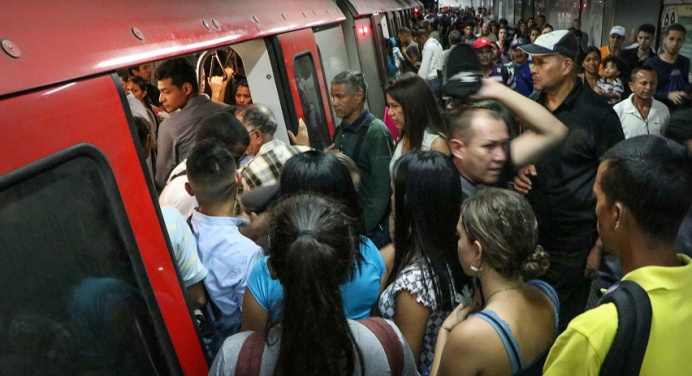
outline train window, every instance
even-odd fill
[[[294,56],[294,68],[296,83],[300,96],[300,101],[303,111],[304,120],[308,130],[311,146],[316,149],[321,150],[325,148],[330,143],[329,134],[319,82],[312,54],[308,51]]]
[[[165,330],[156,332],[155,326],[164,327],[156,303],[149,304],[154,298],[117,192],[114,178],[103,156],[90,146],[83,146],[79,154],[72,150],[50,158],[58,164],[27,167],[0,179],[0,291],[3,297],[0,307],[0,369],[15,374],[85,375],[144,375],[171,374],[179,365],[167,363],[165,353],[172,354],[172,346]]]
[[[197,66],[198,76],[200,80],[200,89],[213,100],[231,105],[236,105],[241,107],[252,103],[252,96],[246,76],[245,68],[242,60],[238,53],[231,48],[206,51],[200,55],[197,61]]]

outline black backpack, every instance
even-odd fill
[[[613,343],[601,367],[600,375],[604,376],[619,375],[639,375],[649,339],[652,319],[652,308],[649,296],[645,290],[634,281],[621,281],[616,285],[615,289],[608,292],[600,299],[599,304],[613,303],[617,309],[618,317],[618,326]]]

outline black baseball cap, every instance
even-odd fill
[[[482,75],[480,72],[480,64],[477,56],[473,48],[466,44],[462,43],[451,49],[448,56],[448,60],[445,69],[445,74],[447,81],[443,88],[443,94],[447,96],[458,98],[464,98],[474,94],[479,91],[482,85]]]

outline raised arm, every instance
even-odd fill
[[[510,147],[513,165],[518,168],[533,163],[543,154],[560,143],[566,137],[568,130],[566,126],[544,107],[513,90],[497,82],[490,80],[483,80],[483,86],[476,96],[483,99],[493,99],[503,104],[525,121],[526,125],[532,132],[524,133],[512,140]]]

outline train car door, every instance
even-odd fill
[[[386,71],[382,64],[387,60],[383,60],[384,42],[380,29],[379,21],[383,16],[380,14],[368,17],[356,19],[354,23],[355,29],[354,31],[357,43],[358,55],[360,61],[360,65],[365,76],[366,82],[368,86],[368,103],[370,111],[377,117],[383,116],[386,103],[385,104],[384,84],[386,81]]]
[[[304,29],[278,35],[278,40],[283,58],[288,82],[293,98],[292,102],[295,107],[297,119],[293,119],[297,123],[298,119],[303,119],[308,129],[311,146],[316,149],[323,149],[330,144],[334,126],[329,105],[327,86],[324,81],[323,69],[320,61],[315,38],[312,29]]]
[[[0,168],[0,260],[0,290],[4,299],[0,306],[0,325],[14,332],[15,344],[3,334],[5,345],[0,352],[2,359],[36,360],[26,366],[40,374],[204,375],[209,370],[183,291],[157,205],[152,181],[145,176],[146,164],[137,136],[126,97],[116,75],[103,75],[97,77],[72,81],[5,98],[0,103],[5,128],[0,142],[3,158]]]
[[[343,31],[339,25],[327,28],[314,30],[314,37],[318,47],[320,62],[324,76],[326,88],[329,89],[331,81],[338,73],[349,69],[348,56]],[[331,105],[329,107],[332,112],[332,117],[335,121],[338,121]]]

